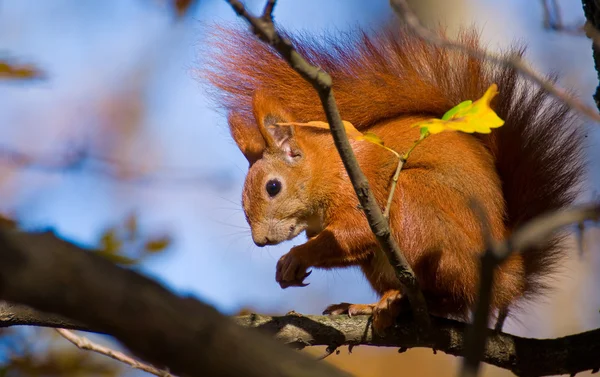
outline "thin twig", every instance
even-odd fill
[[[348,140],[344,126],[338,110],[332,89],[332,78],[323,70],[310,64],[297,52],[289,41],[281,37],[276,30],[272,21],[263,14],[261,17],[255,17],[248,13],[243,4],[237,0],[225,0],[230,4],[237,14],[246,20],[251,26],[253,31],[260,39],[274,48],[296,72],[314,87],[320,98],[330,129],[334,142],[367,219],[370,227],[377,239],[379,245],[386,255],[403,287],[403,292],[409,299],[414,317],[418,324],[418,328],[423,332],[423,336],[427,337],[431,329],[430,321],[426,303],[415,275],[392,235],[388,223],[384,217],[382,211],[372,193],[367,179],[361,170],[355,155]]]
[[[557,0],[551,0],[554,12],[554,17],[553,26],[556,28],[561,29],[565,26],[563,26],[562,17],[561,11],[558,3]]]
[[[82,350],[86,350],[95,352],[104,355],[128,365],[135,369],[141,370],[160,377],[176,377],[167,371],[161,370],[149,365],[136,360],[120,352],[93,342],[85,337],[79,336],[69,330],[63,329],[56,329],[56,332],[60,334],[64,338]]]
[[[393,176],[388,197],[386,207],[384,213],[384,217],[389,220],[389,215],[393,198],[401,170],[406,162],[406,160],[402,155],[399,159],[396,170]]]
[[[540,0],[541,2],[542,7],[543,11],[543,22],[544,28],[550,28],[551,26],[551,16],[549,6],[547,0]]]
[[[400,173],[414,148],[424,140],[428,135],[428,133],[421,133],[420,137],[403,156],[399,156],[399,161],[391,183],[390,189],[387,202],[384,213],[384,217],[389,220],[389,215],[393,198],[399,177]]]
[[[276,4],[276,0],[267,0],[267,2],[264,8],[262,18],[268,21],[273,21],[273,15],[272,15],[274,8]]]
[[[405,0],[390,0],[390,3],[396,14],[403,21],[418,35],[422,38],[435,45],[441,47],[455,49],[466,53],[474,57],[488,61],[499,65],[512,67],[518,71],[526,78],[538,84],[545,90],[572,108],[577,110],[591,119],[596,122],[600,122],[600,115],[596,110],[573,97],[564,90],[556,86],[554,82],[545,78],[541,75],[529,67],[521,57],[516,54],[513,54],[505,58],[499,55],[479,49],[471,48],[461,43],[449,40],[434,33],[422,25],[420,21]]]
[[[598,219],[600,215],[600,204],[595,203],[576,207],[565,210],[539,216],[518,229],[507,239],[501,242],[493,242],[489,228],[487,217],[478,204],[474,206],[475,212],[480,219],[486,239],[486,251],[483,255],[479,283],[479,288],[473,322],[469,329],[465,339],[465,356],[460,373],[460,377],[472,377],[477,376],[484,351],[486,339],[488,335],[487,328],[495,268],[503,262],[514,252],[524,252],[546,239],[554,232],[568,225],[591,219]],[[505,316],[500,323],[503,323],[507,313],[500,312],[500,316]]]

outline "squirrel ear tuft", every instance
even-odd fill
[[[266,147],[266,143],[260,130],[256,123],[247,120],[240,113],[231,113],[228,118],[228,122],[231,135],[240,150],[251,165],[261,158]]]
[[[284,123],[291,122],[292,118],[276,100],[269,98],[261,90],[255,93],[253,104],[254,115],[260,131],[268,148],[272,148],[281,151],[285,159],[290,162],[295,161],[302,156],[302,152],[296,140],[294,126],[283,126],[278,123]]]

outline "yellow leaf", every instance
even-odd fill
[[[116,254],[104,251],[100,251],[96,253],[96,255],[100,256],[116,264],[118,264],[128,266],[137,264],[138,262],[137,260],[120,254]]]
[[[42,78],[43,74],[38,68],[32,65],[25,64],[17,65],[19,64],[10,63],[6,61],[0,60],[0,78],[17,79],[29,79]]]
[[[311,121],[304,123],[295,122],[283,123],[277,123],[277,125],[282,126],[292,126],[311,127],[325,129],[330,129],[328,122],[316,121]],[[353,124],[347,121],[342,121],[347,134],[349,138],[356,140],[364,140],[364,135],[353,126]]]
[[[159,237],[154,239],[148,240],[145,244],[145,250],[152,253],[156,253],[162,251],[168,247],[171,243],[171,239],[166,236],[162,236],[164,237]]]
[[[347,121],[342,120],[342,122],[348,137],[356,141],[366,141],[382,147],[387,150],[399,157],[399,154],[393,150],[389,148],[384,146],[383,140],[375,134],[371,132],[362,133],[351,123]],[[328,122],[316,121],[311,121],[304,123],[295,122],[281,123],[277,123],[277,125],[282,126],[292,126],[311,127],[325,129],[330,129]]]
[[[474,133],[474,132],[486,134],[490,133],[492,129],[502,126],[505,122],[490,108],[490,102],[498,92],[498,88],[496,84],[492,84],[481,98],[474,102],[468,101],[463,102],[451,109],[440,119],[431,119],[414,124],[413,127],[419,127],[422,129],[426,129],[428,133],[434,134],[449,130],[459,131],[467,133]]]
[[[363,134],[364,141],[365,140],[375,144],[383,146],[384,144],[383,140],[378,136],[375,134],[371,132],[367,132]]]
[[[122,249],[123,243],[117,235],[116,229],[110,228],[101,235],[100,244],[100,249],[106,254],[116,254]]]

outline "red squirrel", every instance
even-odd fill
[[[571,204],[583,177],[583,132],[571,110],[543,90],[521,78],[513,68],[497,66],[459,51],[436,47],[397,25],[389,24],[369,33],[360,30],[321,38],[285,35],[308,61],[329,73],[342,119],[350,122],[359,130],[373,132],[398,153],[405,153],[419,137],[419,129],[410,126],[419,121],[440,116],[460,102],[479,99],[490,85],[497,84],[500,91],[491,106],[506,124],[487,135],[446,132],[428,137],[413,150],[400,175],[389,218],[391,230],[417,278],[432,314],[466,320],[476,300],[481,254],[485,248],[480,221],[468,203],[475,199],[486,213],[492,238],[499,240],[507,238],[515,228],[542,213],[557,210]],[[276,280],[282,288],[303,285],[312,268],[359,267],[381,299],[377,304],[335,304],[325,309],[325,314],[372,314],[375,330],[384,330],[393,323],[403,305],[402,288],[383,252],[379,249],[328,131],[305,127],[278,125],[287,122],[327,121],[316,91],[273,50],[250,33],[236,28],[216,27],[209,44],[213,49],[201,71],[214,90],[211,95],[227,113],[231,136],[250,164],[241,201],[256,246],[275,245],[305,232],[308,240],[292,249],[277,262]],[[565,251],[561,243],[564,234],[558,234],[541,246],[513,255],[496,270],[491,308],[503,315],[524,299],[541,295],[548,287],[547,278],[556,270]],[[369,142],[351,141],[352,148],[383,211],[397,162],[393,154]],[[462,33],[458,40],[471,48],[481,48],[477,31],[469,30]],[[513,49],[506,54],[523,54],[524,49]]]

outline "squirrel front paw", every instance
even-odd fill
[[[276,280],[282,289],[292,286],[296,286],[303,287],[308,285],[308,283],[304,283],[304,279],[311,274],[312,270],[307,272],[308,265],[303,260],[299,258],[291,251],[290,252],[282,256],[277,263],[276,272]]]

